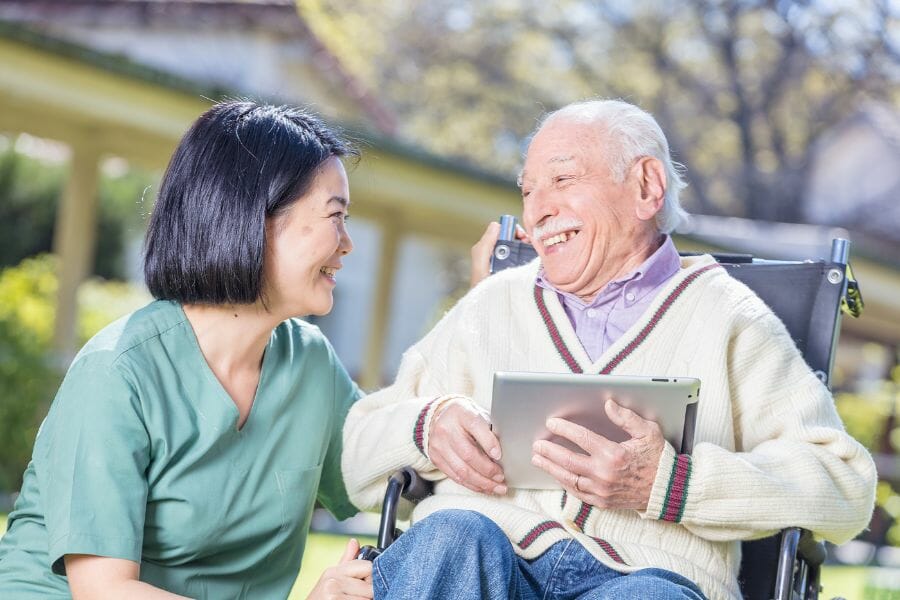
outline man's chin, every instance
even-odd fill
[[[552,286],[562,291],[569,292],[577,288],[577,277],[571,273],[560,274],[549,271],[545,268],[544,277]]]

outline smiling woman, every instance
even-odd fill
[[[294,317],[331,311],[337,272],[353,246],[345,226],[350,195],[342,158],[356,153],[315,116],[295,108],[231,101],[214,106],[194,123],[171,158],[148,228],[144,277],[156,301],[104,329],[83,348],[72,364],[36,440],[34,453],[6,533],[0,541],[0,598],[286,598],[301,562],[312,509],[317,501],[341,519],[354,514],[341,477],[341,430],[348,409],[361,394],[318,329]],[[353,560],[358,544],[351,540],[340,564],[325,571],[309,597],[322,598],[325,589],[357,597],[371,597],[370,562]]]

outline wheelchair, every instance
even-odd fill
[[[833,239],[830,259],[798,261],[762,260],[746,254],[712,254],[734,277],[752,288],[782,320],[811,369],[828,386],[843,313],[858,318],[864,306],[860,290],[849,263],[849,240]],[[814,541],[811,532],[797,528],[788,528],[771,537],[743,542],[739,581],[744,600],[816,600],[821,592],[820,569],[826,557],[825,543]],[[430,494],[432,485],[409,467],[393,473],[389,479],[383,503],[377,545],[362,548],[358,557],[373,560],[402,533],[396,527],[397,513],[401,497],[415,503]],[[523,247],[512,256],[521,256],[520,262],[525,262],[534,256],[533,249],[515,241]],[[517,265],[514,261],[504,261],[503,268]]]

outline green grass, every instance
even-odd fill
[[[324,570],[336,563],[342,554],[347,542],[347,536],[316,533],[310,533],[302,567],[288,600],[304,600]],[[874,570],[863,567],[829,566],[822,571],[823,598],[841,597],[851,600],[866,598],[896,598],[900,595],[884,596],[865,592],[866,583]],[[0,514],[0,535],[6,531],[7,518],[5,514]],[[362,538],[360,544],[373,543],[371,539]]]

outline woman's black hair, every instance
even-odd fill
[[[262,105],[247,101],[228,101],[214,105],[194,123],[182,139],[171,159],[163,179],[146,235],[144,270],[146,284],[154,297],[183,303],[228,304],[251,304],[261,298],[265,249],[266,219],[283,211],[307,191],[321,164],[330,158],[359,154],[315,115],[295,107]]]

